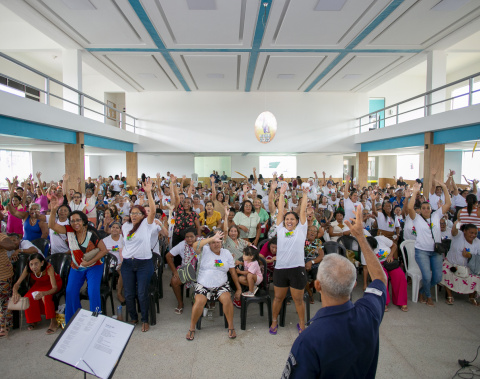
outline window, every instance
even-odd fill
[[[285,178],[293,178],[297,177],[296,156],[259,156],[259,174],[266,178],[272,178],[275,171],[279,177],[282,173]]]
[[[2,177],[0,177],[0,188],[8,188],[8,184],[5,177],[8,177],[11,181],[14,176],[18,176],[18,181],[21,182],[26,178],[32,173],[32,164],[31,153],[29,152],[18,151],[0,150],[0,166],[2,169]]]
[[[468,101],[469,97],[468,95],[469,91],[469,87],[468,85],[458,88],[452,91],[452,109],[457,109],[469,106],[468,105]],[[480,92],[472,93],[472,104],[480,104]],[[474,82],[472,91],[480,91],[480,82]]]
[[[473,153],[472,157],[472,151],[464,151],[462,158],[462,173],[461,184],[467,184],[462,176],[464,176],[469,180],[473,180],[474,178],[478,178],[478,168],[480,164],[480,153]]]
[[[32,100],[40,101],[40,92],[33,88],[24,85],[15,81],[2,76],[0,76],[0,91],[7,92],[21,97],[25,97]]]
[[[397,177],[402,176],[404,180],[414,180],[419,178],[419,155],[418,154],[414,155],[397,155]]]

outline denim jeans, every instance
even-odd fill
[[[442,268],[443,260],[442,256],[434,251],[428,251],[422,250],[415,248],[415,259],[421,271],[422,275],[422,286],[419,292],[429,298],[432,296],[430,291],[431,287],[437,285],[442,279]]]
[[[131,320],[138,320],[138,316],[135,298],[138,296],[138,299],[142,316],[140,320],[144,323],[148,323],[149,302],[149,285],[154,271],[152,259],[144,259],[146,260],[128,258],[123,260],[121,271],[127,307]]]
[[[87,280],[89,301],[90,305],[90,311],[96,311],[97,307],[101,311],[101,303],[100,288],[104,268],[104,264],[93,266],[83,270],[78,270],[71,268],[69,273],[66,291],[65,321],[68,323],[77,310],[81,308],[80,297],[80,291],[86,279]],[[102,310],[104,313],[107,310]]]

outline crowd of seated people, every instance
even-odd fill
[[[200,314],[200,305],[221,299],[228,319],[230,339],[236,336],[229,306],[241,307],[240,296],[254,297],[263,278],[263,267],[257,267],[258,257],[263,257],[267,265],[265,279],[275,287],[274,311],[284,296],[284,289],[289,286],[298,311],[302,307],[304,291],[312,304],[316,273],[325,253],[324,244],[330,241],[341,242],[351,234],[344,221],[354,218],[356,207],[363,208],[363,225],[370,244],[384,268],[391,287],[393,304],[407,313],[407,283],[404,273],[407,262],[403,262],[400,245],[403,240],[415,240],[415,259],[423,275],[419,301],[434,307],[430,289],[438,284],[446,286],[447,304],[454,305],[454,293],[468,294],[470,303],[477,305],[476,295],[480,288],[480,241],[478,237],[480,225],[477,180],[469,180],[467,189],[459,189],[450,170],[445,182],[432,173],[432,187],[423,189],[419,180],[410,186],[401,177],[383,188],[377,185],[361,188],[348,177],[336,183],[332,176],[319,178],[316,172],[304,182],[300,177],[288,179],[273,173],[271,181],[258,176],[255,167],[251,176],[242,180],[229,180],[214,173],[206,184],[168,173],[151,178],[143,175],[136,186],[128,186],[123,174],[86,180],[84,188],[79,177],[75,188],[68,188],[69,175],[65,174],[56,182],[44,183],[39,172],[22,181],[15,177],[8,180],[8,190],[1,190],[0,216],[2,224],[0,259],[7,268],[0,270],[0,337],[6,336],[13,323],[7,304],[10,297],[18,301],[19,282],[13,282],[13,272],[10,268],[18,259],[19,254],[32,254],[31,263],[17,280],[44,277],[44,297],[31,297],[33,301],[43,301],[42,306],[36,306],[35,316],[28,316],[31,331],[36,327],[41,313],[52,319],[52,295],[63,286],[46,259],[45,253],[71,255],[72,261],[66,289],[66,322],[72,317],[80,306],[80,289],[87,280],[91,310],[100,307],[100,283],[106,253],[116,256],[118,276],[117,298],[125,306],[133,323],[139,322],[136,301],[140,304],[142,331],[149,331],[148,285],[153,271],[152,254],[161,254],[159,239],[167,250],[162,262],[171,270],[170,283],[177,300],[176,315],[184,314],[183,290],[192,288],[200,303],[193,313],[187,339],[192,340],[195,332],[194,325]],[[359,253],[346,255],[363,273],[363,288],[367,288],[368,268]],[[179,273],[189,264],[198,271],[203,283],[181,280]],[[51,249],[42,252],[33,242],[46,238]],[[292,274],[291,269],[303,271],[307,282],[298,280],[298,273]],[[47,330],[50,335],[58,329],[53,320]],[[434,245],[441,244],[447,249],[442,253]],[[306,325],[299,319],[298,330],[302,331]],[[275,322],[269,330],[276,335],[277,327]],[[203,266],[211,261],[214,267]]]

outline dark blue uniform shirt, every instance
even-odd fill
[[[383,282],[377,279],[370,284],[361,299],[353,303],[349,301],[341,305],[321,308],[312,319],[310,326],[298,336],[293,345],[283,373],[282,378],[335,378],[375,378],[379,351],[379,329],[384,313],[386,302],[386,288]]]

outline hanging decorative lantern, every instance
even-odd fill
[[[271,112],[265,111],[260,114],[257,118],[255,122],[255,135],[258,141],[264,144],[271,142],[275,136],[277,129],[277,122],[275,116]]]

